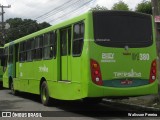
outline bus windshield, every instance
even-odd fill
[[[152,37],[152,20],[150,15],[143,14],[131,12],[111,11],[101,11],[99,12],[97,11],[93,12],[93,16],[94,34],[95,42],[100,45],[102,46],[111,47],[119,47],[121,48],[127,46],[132,48],[145,47],[151,46],[153,42]]]

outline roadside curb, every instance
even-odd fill
[[[103,99],[103,101],[102,101],[104,104],[113,106],[117,108],[118,107],[120,109],[129,110],[131,110],[136,111],[134,110],[143,111],[160,111],[160,108],[156,108],[142,105],[138,105],[130,103],[125,103],[116,101],[109,99]]]

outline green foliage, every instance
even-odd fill
[[[150,1],[143,0],[142,2],[138,4],[135,10],[137,12],[145,13],[148,14],[152,14],[152,6]]]
[[[115,3],[111,9],[114,10],[120,10],[129,11],[129,8],[127,4],[122,1],[117,2],[119,3]]]
[[[159,10],[160,8],[160,0],[158,0]]]
[[[50,26],[51,25],[45,22],[39,24],[34,20],[28,19],[24,19],[24,20],[20,18],[11,18],[5,21],[10,24],[10,27],[7,31],[6,29],[5,43],[10,42],[14,40],[27,35],[42,29]]]
[[[39,29],[43,29],[50,26],[51,25],[46,22],[42,22],[44,23],[39,23],[38,26]]]
[[[91,11],[97,11],[104,10],[108,10],[106,7],[97,5],[95,7],[91,8]]]

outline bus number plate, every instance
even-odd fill
[[[131,80],[122,80],[121,83],[123,85],[130,85],[134,82]]]

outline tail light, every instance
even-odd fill
[[[92,80],[95,84],[100,85],[104,84],[103,83],[101,74],[100,67],[97,61],[96,61],[92,59],[90,61],[91,72]]]
[[[156,79],[156,74],[157,72],[156,67],[157,69],[156,65],[157,67],[156,60],[155,60],[153,61],[152,62],[150,70],[150,78],[149,83],[151,83],[155,81]]]

